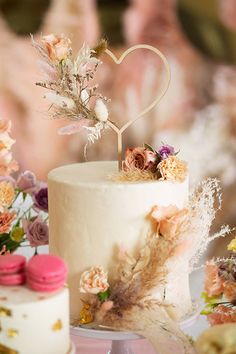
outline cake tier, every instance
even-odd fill
[[[65,288],[53,293],[41,293],[35,292],[23,286],[0,286],[0,353],[27,354],[67,354],[71,353],[69,332],[69,298],[68,289]]]
[[[188,200],[188,179],[181,183],[160,180],[132,183],[118,183],[111,181],[108,176],[117,172],[117,162],[91,162],[87,163],[76,164],[60,167],[50,172],[48,181],[49,187],[50,238],[49,242],[50,252],[64,258],[69,268],[69,284],[71,300],[71,314],[72,318],[78,317],[80,306],[79,282],[81,273],[92,266],[101,266],[112,276],[115,270],[114,261],[119,246],[123,246],[128,251],[134,252],[149,230],[150,224],[146,217],[154,205],[162,206],[175,205],[180,209],[184,207]],[[165,293],[167,299],[174,302],[177,309],[179,302],[186,304],[181,309],[189,310],[190,300],[188,277],[188,266],[181,261],[181,283],[179,278],[168,287],[168,294],[162,289],[156,297],[163,298]],[[176,299],[175,286],[179,293],[181,288],[181,296]],[[178,274],[179,269],[176,265],[172,272]]]

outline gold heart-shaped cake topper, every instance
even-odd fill
[[[119,128],[113,123],[109,121],[108,124],[117,134],[118,138],[118,157],[119,171],[122,167],[122,135],[129,127],[146,114],[157,105],[167,92],[170,82],[170,68],[168,62],[166,58],[161,51],[151,45],[141,44],[140,45],[136,45],[129,48],[118,58],[108,49],[106,49],[105,53],[110,56],[113,61],[118,65],[122,63],[125,58],[131,53],[138,49],[146,49],[151,51],[155,53],[162,61],[164,65],[166,72],[166,79],[158,95],[150,105],[144,109],[133,119],[127,122],[120,128]]]

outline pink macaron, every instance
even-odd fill
[[[30,288],[35,291],[44,292],[48,292],[55,291],[59,289],[64,286],[67,274],[67,268],[63,260],[56,256],[44,254],[40,255],[37,255],[31,258],[28,263],[26,268],[27,278],[27,283]]]
[[[1,256],[0,257],[0,285],[12,286],[13,285],[20,285],[24,283],[25,283],[26,278],[25,273],[25,268],[26,260],[24,256],[18,255],[9,254]]]

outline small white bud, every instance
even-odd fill
[[[106,106],[102,100],[100,99],[99,98],[96,102],[94,110],[96,115],[97,119],[102,122],[106,122],[108,118],[108,110]]]

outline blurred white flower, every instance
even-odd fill
[[[82,103],[86,106],[88,106],[89,100],[89,95],[86,89],[83,89],[80,94],[80,96]]]
[[[106,122],[108,118],[108,111],[106,106],[102,100],[100,99],[99,98],[96,102],[94,110],[97,118],[100,122]]]

